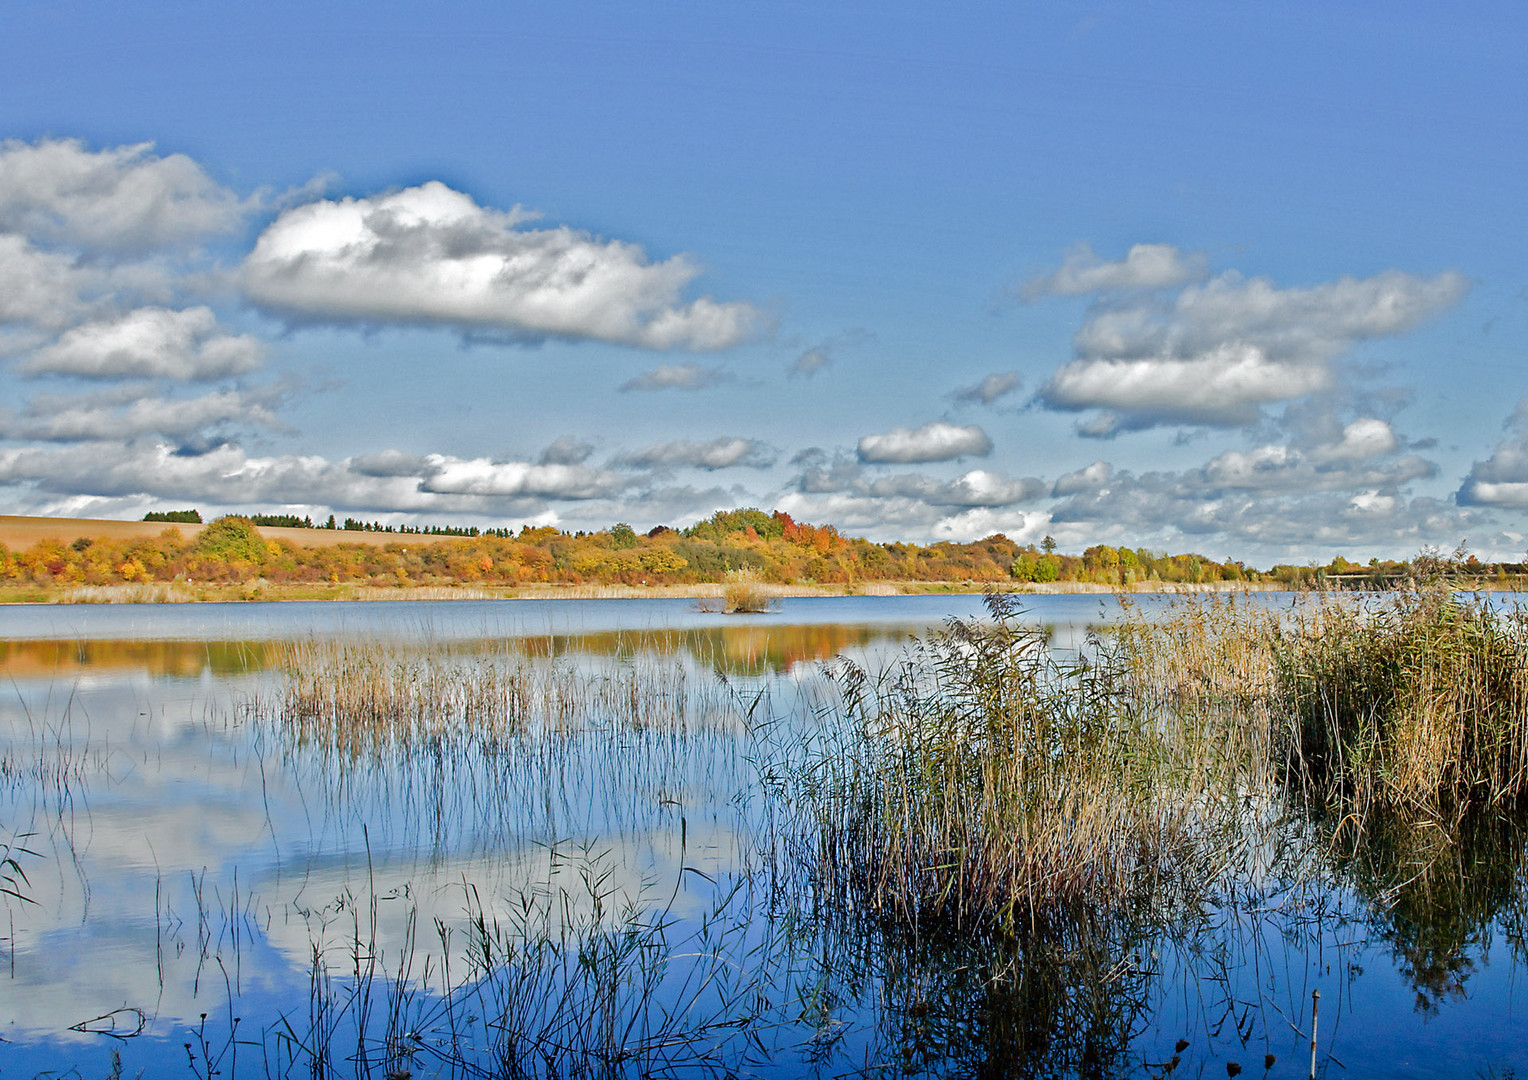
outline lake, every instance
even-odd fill
[[[728,617],[673,600],[604,600],[45,606],[0,609],[0,843],[7,844],[0,950],[0,1074],[97,1076],[896,1075],[1225,1075],[1307,1076],[1313,991],[1320,991],[1316,1062],[1323,1075],[1500,1077],[1528,1066],[1523,970],[1528,833],[1511,815],[1472,822],[1419,888],[1416,840],[1376,841],[1350,860],[1297,851],[1316,868],[1295,877],[1264,868],[1148,920],[1096,909],[1004,935],[984,926],[905,925],[849,903],[797,856],[803,839],[783,791],[804,781],[802,748],[845,703],[844,656],[868,673],[895,672],[914,639],[984,614],[980,596],[786,598],[770,614]],[[1024,596],[1051,649],[1070,656],[1123,615],[1109,596]],[[1167,600],[1143,599],[1134,614],[1176,611]],[[1278,609],[1293,598],[1265,593],[1243,602]]]

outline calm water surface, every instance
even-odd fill
[[[1148,933],[1126,925],[1060,928],[1025,945],[915,938],[803,903],[769,867],[760,749],[739,718],[764,697],[773,713],[804,725],[831,695],[821,674],[836,655],[882,664],[949,616],[978,617],[979,596],[788,599],[767,616],[700,614],[688,601],[525,601],[0,608],[0,840],[10,848],[0,939],[0,1076],[497,1076],[510,1014],[528,1016],[563,992],[587,1026],[615,1016],[629,1044],[664,1025],[632,1001],[643,984],[660,1005],[769,1017],[746,1042],[720,1021],[703,1035],[715,1059],[663,1050],[605,1064],[612,1076],[667,1062],[684,1075],[1158,1075],[1186,1038],[1174,1075],[1221,1076],[1233,1060],[1253,1077],[1307,1075],[1310,992],[1322,991],[1318,1061],[1325,1075],[1477,1077],[1528,1068],[1523,958],[1525,833],[1509,822],[1483,825],[1454,877],[1408,887],[1410,849],[1380,855],[1323,892],[1270,890],[1220,911],[1186,912],[1181,934]],[[624,679],[683,700],[683,728],[590,722],[551,741],[471,725],[384,740],[340,739],[282,713],[282,665],[290,647],[384,639],[397,658],[435,650],[469,665],[514,651],[548,679],[593,694]],[[1119,610],[1109,597],[1027,597],[1058,648],[1075,647]],[[664,964],[654,982],[592,992],[571,969],[592,969],[603,941],[638,941]],[[660,913],[662,941],[630,933]],[[513,962],[484,942],[519,943]],[[527,941],[584,953],[526,952]]]

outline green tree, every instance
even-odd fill
[[[230,515],[218,518],[208,525],[196,539],[195,550],[198,554],[214,557],[228,562],[237,561],[253,564],[258,564],[264,561],[268,553],[264,540],[250,519],[246,517]]]
[[[636,546],[638,540],[634,530],[629,524],[622,522],[616,524],[611,528],[610,533],[614,546],[619,549],[624,549]]]

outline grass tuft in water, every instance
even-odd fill
[[[1237,740],[1191,714],[1162,712],[1145,696],[1126,651],[1099,643],[1072,661],[1056,657],[1041,631],[1024,623],[1010,598],[989,596],[990,622],[955,622],[914,649],[899,668],[878,678],[847,662],[841,666],[842,705],[823,715],[824,731],[798,757],[787,784],[802,821],[808,854],[824,887],[858,892],[872,908],[903,923],[1017,927],[1094,905],[1115,909],[1178,906],[1220,880],[1239,842],[1241,793],[1259,764]]]
[[[1283,753],[1291,781],[1325,810],[1343,815],[1359,826],[1374,812],[1452,824],[1474,808],[1503,806],[1528,797],[1528,615],[1521,608],[1503,612],[1439,589],[1400,595],[1370,608],[1327,601],[1278,633],[1272,648],[1277,671],[1277,707],[1288,723]]]

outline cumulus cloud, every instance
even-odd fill
[[[1179,286],[1204,278],[1208,269],[1208,259],[1201,253],[1185,253],[1170,243],[1132,245],[1123,260],[1105,261],[1094,254],[1090,246],[1084,242],[1068,253],[1059,269],[1048,275],[1031,278],[1020,284],[1019,299],[1028,302],[1050,295],[1075,296],[1098,292],[1153,290]]]
[[[693,363],[662,364],[636,376],[621,385],[619,389],[624,392],[637,391],[655,391],[668,389],[689,390],[702,390],[730,381],[734,378],[730,373],[720,368],[709,368]]]
[[[792,491],[781,496],[775,506],[801,520],[834,522],[839,527],[877,539],[905,541],[949,540],[958,542],[974,540],[1000,532],[1021,543],[1039,540],[1048,527],[1048,516],[1043,510],[1020,510],[1012,507],[962,506],[934,506],[917,499],[878,498],[851,494],[815,494]]]
[[[51,329],[63,328],[88,309],[82,293],[87,286],[84,276],[68,256],[38,250],[21,236],[0,235],[0,323],[20,323]]]
[[[0,325],[26,326],[49,336],[83,320],[112,314],[123,301],[151,302],[167,300],[175,290],[164,267],[154,261],[104,264],[81,260],[62,253],[42,250],[20,236],[0,234]]]
[[[1010,371],[990,374],[975,384],[957,389],[951,396],[957,403],[968,404],[989,405],[1019,389],[1021,381],[1017,372]]]
[[[1406,455],[1387,463],[1365,464],[1365,458],[1331,457],[1304,453],[1288,445],[1270,444],[1243,451],[1227,451],[1200,468],[1185,474],[1185,484],[1215,492],[1234,490],[1269,492],[1276,491],[1348,491],[1364,487],[1392,487],[1435,476],[1435,464],[1415,455]]]
[[[753,439],[723,437],[708,441],[677,440],[657,443],[621,457],[619,463],[630,467],[652,469],[668,469],[686,467],[714,470],[733,467],[767,468],[773,465],[777,456],[773,448]]]
[[[1388,421],[1371,417],[1364,417],[1353,421],[1343,427],[1340,440],[1312,448],[1312,456],[1319,461],[1352,463],[1361,462],[1393,452],[1399,447],[1399,441],[1393,428]]]
[[[54,343],[37,351],[21,367],[31,374],[61,374],[90,378],[159,377],[184,380],[216,379],[251,371],[262,363],[263,345],[250,335],[236,335],[221,327],[210,308],[200,306],[178,311],[156,307],[140,308],[115,318],[87,323],[69,330]]]
[[[1104,461],[1096,461],[1081,469],[1065,474],[1058,478],[1052,489],[1053,496],[1060,497],[1081,493],[1098,491],[1106,486],[1113,474],[1113,465]]]
[[[1460,505],[1514,509],[1528,509],[1528,398],[1521,400],[1506,424],[1507,436],[1495,448],[1488,460],[1475,462],[1456,495],[1456,500]]]
[[[384,508],[393,510],[466,508],[448,501],[419,494],[417,478],[375,478],[352,472],[346,465],[311,455],[250,456],[236,444],[224,444],[199,455],[182,454],[176,445],[160,442],[140,442],[123,445],[113,454],[103,455],[98,444],[0,449],[0,483],[27,484],[43,496],[114,498],[140,496],[179,501],[201,501],[220,505],[299,504],[356,509]]]
[[[1050,508],[1059,534],[1087,537],[1091,544],[1105,537],[1134,546],[1197,547],[1210,537],[1229,547],[1208,553],[1220,557],[1232,552],[1240,557],[1307,558],[1313,544],[1329,552],[1360,545],[1378,553],[1404,555],[1424,543],[1452,542],[1472,519],[1439,499],[1411,494],[1412,484],[1436,476],[1437,465],[1405,449],[1406,443],[1388,422],[1367,415],[1337,423],[1329,410],[1316,410],[1297,417],[1287,442],[1266,442],[1221,452],[1201,465],[1177,471],[1150,471],[1137,474],[1100,461],[1060,478],[1051,490],[1061,501]]]
[[[521,496],[581,500],[610,496],[620,490],[624,483],[618,475],[580,465],[542,464],[520,461],[495,461],[485,458],[461,459],[440,455],[430,455],[425,458],[426,474],[420,483],[419,490],[427,493],[483,496]]]
[[[858,455],[861,462],[907,464],[945,461],[967,456],[987,456],[994,449],[991,439],[978,425],[960,426],[944,421],[934,421],[917,428],[897,427],[886,433],[864,436],[858,442]]]
[[[420,477],[430,469],[423,456],[390,449],[372,454],[356,455],[349,459],[349,469],[357,475],[377,478]]]
[[[282,392],[278,387],[255,390],[228,389],[190,398],[161,397],[142,385],[127,385],[99,393],[75,396],[33,395],[19,413],[0,412],[0,439],[58,442],[95,442],[135,439],[144,436],[161,436],[193,449],[221,441],[208,436],[208,432],[239,425],[252,425],[278,429],[281,425],[273,409]],[[94,452],[99,460],[108,456],[98,446]]]
[[[713,350],[736,345],[753,331],[761,319],[753,306],[703,297],[686,302],[680,296],[700,271],[683,255],[652,263],[637,245],[595,237],[567,227],[525,228],[532,214],[479,207],[471,197],[435,181],[387,195],[319,201],[286,210],[262,233],[242,269],[245,292],[261,307],[295,322],[445,325],[465,331],[499,331],[523,338],[591,339],[657,349]]]
[[[1096,309],[1074,337],[1076,358],[1055,372],[1037,395],[1045,406],[1065,411],[1102,410],[1079,427],[1081,434],[1100,437],[1163,424],[1226,426],[1254,423],[1266,404],[1299,398],[1334,385],[1333,361],[1361,341],[1401,334],[1458,300],[1466,290],[1466,280],[1452,271],[1427,279],[1389,270],[1368,279],[1345,278],[1309,288],[1279,289],[1265,279],[1245,279],[1233,272],[1182,290],[1169,303],[1133,300]]]
[[[517,518],[522,521],[550,514],[549,499],[576,503],[624,494],[622,476],[581,466],[547,466],[526,462],[465,459],[439,454],[413,456],[394,451],[337,461],[314,455],[253,456],[232,441],[212,446],[201,453],[189,453],[171,441],[140,439],[116,444],[111,454],[102,454],[102,443],[0,448],[0,484],[23,488],[32,504],[51,505],[88,500],[150,498],[226,506],[274,505],[390,513],[463,513]]]
[[[9,139],[0,144],[0,231],[23,234],[41,240],[113,252],[139,251],[187,242],[236,229],[249,207],[232,192],[213,181],[197,163],[183,154],[156,155],[152,143],[90,151],[80,140],[41,140],[32,144]]]
[[[1138,476],[1118,472],[1105,489],[1073,496],[1050,509],[1058,530],[1095,539],[1111,535],[1131,545],[1196,547],[1210,541],[1229,548],[1209,553],[1219,558],[1231,553],[1247,559],[1265,556],[1307,558],[1312,549],[1330,551],[1354,546],[1402,557],[1426,543],[1451,542],[1470,528],[1475,519],[1436,498],[1407,496],[1391,487],[1353,490],[1196,490],[1177,474],[1149,473]]]
[[[832,462],[814,460],[803,469],[796,486],[803,494],[814,495],[838,493],[849,494],[858,498],[917,502],[933,508],[988,506],[993,507],[1007,506],[1041,497],[1047,493],[1047,485],[1034,477],[1011,477],[993,470],[974,469],[952,479],[942,479],[918,473],[909,473],[880,476],[869,475],[854,461],[842,458]]]

